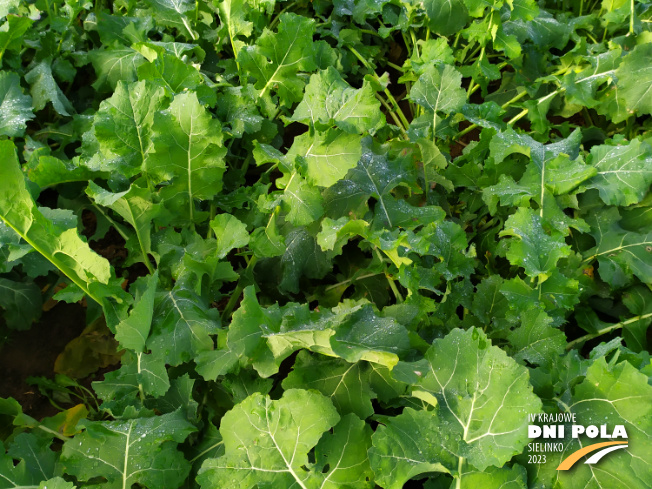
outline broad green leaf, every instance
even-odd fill
[[[151,333],[147,341],[147,347],[152,350],[164,352],[167,364],[176,365],[189,361],[202,351],[208,351],[213,349],[213,341],[209,335],[218,333],[217,310],[208,308],[206,303],[184,284],[177,282],[173,290],[162,293],[157,297]]]
[[[646,143],[641,143],[637,138],[625,145],[615,146],[601,145],[592,147],[590,163],[597,170],[597,174],[585,184],[588,188],[598,189],[601,198],[607,205],[621,205],[625,206],[637,203],[643,199],[652,183],[652,148]]]
[[[407,406],[400,415],[386,418],[378,427],[372,437],[372,447],[369,451],[370,462],[375,474],[375,482],[385,489],[401,489],[407,481],[421,474],[432,472],[452,473],[457,469],[461,442],[459,434],[442,433],[447,430],[442,426],[443,421],[437,413],[432,411],[417,411]]]
[[[642,285],[637,285],[624,293],[622,299],[624,304],[633,315],[640,316],[647,316],[638,321],[625,325],[623,329],[623,336],[628,347],[635,352],[648,351],[647,331],[652,321],[652,291],[648,288]]]
[[[623,60],[615,72],[618,79],[618,85],[620,88],[619,96],[623,98],[627,106],[628,113],[652,114],[652,67],[649,63],[649,60],[652,55],[652,46],[648,43],[644,43],[635,47]]]
[[[9,453],[5,453],[5,447],[0,442],[0,488],[5,489],[28,488],[38,489],[39,482],[52,477],[55,460],[55,454],[49,450],[48,446],[52,440],[38,441],[33,435],[21,434],[17,438]],[[40,459],[28,452],[32,450],[36,450]],[[20,460],[15,464],[14,459]]]
[[[564,75],[562,83],[566,91],[566,96],[572,101],[590,108],[597,106],[599,104],[597,91],[603,84],[612,80],[615,72],[622,58],[622,53],[620,48],[616,48],[594,56],[584,57],[591,65],[578,72],[572,70]]]
[[[212,198],[220,191],[225,165],[223,158],[226,152],[222,145],[223,137],[219,122],[211,117],[204,107],[200,105],[195,92],[178,94],[169,108],[155,116],[153,130],[154,153],[150,154],[146,162],[146,172],[159,183],[171,181],[161,192],[165,204],[171,211],[180,213],[191,221],[195,222],[195,200],[204,200]]]
[[[191,27],[189,13],[196,9],[196,4],[190,0],[147,0],[147,4],[149,5],[156,20],[163,25],[176,28],[185,36],[187,33],[192,40],[197,40],[198,36]]]
[[[370,401],[376,397],[370,386],[370,369],[369,364],[361,362],[355,363],[349,363],[339,359],[324,358],[301,351],[297,357],[292,370],[282,383],[284,389],[301,388],[314,389],[329,397],[341,415],[353,413],[364,420],[375,412]]]
[[[134,183],[126,192],[112,193],[105,190],[91,181],[86,192],[97,204],[112,209],[134,228],[142,257],[138,260],[144,263],[150,268],[149,254],[152,252],[151,235],[152,220],[157,216],[160,211],[159,205],[152,202],[152,195],[149,189],[139,187]]]
[[[308,453],[320,440],[323,434],[337,424],[340,418],[330,401],[319,393],[296,389],[286,390],[279,401],[257,393],[245,399],[223,417],[220,426],[220,432],[224,440],[225,454],[221,457],[205,461],[196,479],[202,488],[227,486],[250,487],[257,486],[261,489],[277,487],[304,487],[318,485],[327,476],[317,471],[306,471],[303,467],[309,466]],[[352,458],[358,458],[360,452],[355,448],[360,443],[364,444],[364,440],[351,440],[350,453],[344,452]],[[340,471],[338,465],[334,464],[330,467],[335,470],[335,476],[348,476]],[[330,451],[326,441],[321,449]],[[359,429],[356,434],[360,437],[365,432]]]
[[[190,465],[176,446],[197,429],[185,419],[185,415],[180,410],[172,413],[147,418],[143,417],[122,421],[94,421],[85,423],[85,431],[63,444],[61,459],[66,467],[67,472],[83,482],[98,477],[103,477],[106,481],[99,483],[98,487],[107,488],[126,489],[137,483],[149,488],[177,488],[185,479],[190,469]]]
[[[490,467],[483,471],[474,471],[464,472],[461,481],[460,489],[473,489],[481,487],[507,489],[528,489],[528,482],[527,473],[524,467],[515,463],[511,468],[505,467],[500,468]]]
[[[339,129],[330,129],[325,132],[315,132],[312,136],[308,133],[297,137],[287,154],[291,162],[296,158],[300,158],[305,165],[304,172],[308,182],[314,185],[325,187],[329,187],[346,176],[347,172],[356,166],[362,154],[361,145],[361,139],[359,135],[346,133]]]
[[[218,3],[217,1],[214,2],[217,6],[221,23],[227,34],[233,50],[234,57],[237,58],[240,50],[244,45],[243,41],[236,39],[241,36],[248,37],[252,34],[253,23],[246,20],[246,9],[249,4],[244,0],[223,0]]]
[[[284,190],[283,201],[287,205],[288,211],[286,219],[296,226],[306,225],[316,221],[323,215],[322,198],[321,194],[317,188],[311,186],[294,171]]]
[[[148,80],[159,86],[163,87],[170,96],[188,90],[197,90],[201,100],[205,97],[205,92],[201,92],[202,84],[202,77],[196,67],[187,63],[175,55],[171,54],[164,49],[159,47],[159,52],[153,61],[140,65],[137,70],[139,80]],[[149,44],[143,46],[149,47]],[[144,47],[141,51],[145,51]]]
[[[386,205],[386,199],[391,190],[400,184],[409,182],[410,178],[403,164],[399,159],[393,160],[380,148],[369,147],[366,143],[363,147],[362,154],[357,165],[346,175],[346,179],[342,182],[343,186],[335,191],[341,194],[347,194],[348,198],[354,197],[364,202],[373,196],[377,201],[376,206],[380,206],[375,214],[385,222],[390,228],[394,226],[390,215],[391,206]]]
[[[273,213],[270,218],[266,226],[255,229],[251,235],[250,246],[253,251],[255,256],[259,257],[273,257],[285,254],[285,237],[278,232],[276,221],[276,213]]]
[[[374,97],[374,91],[369,82],[365,81],[361,89],[353,89],[332,66],[325,70],[311,76],[302,101],[295,110],[292,119],[303,123],[310,124],[319,130],[325,130],[332,126],[336,126],[346,132],[353,134],[374,133],[384,122],[384,117],[380,109],[380,102]]]
[[[8,451],[9,457],[20,461],[13,474],[17,475],[24,470],[24,475],[34,483],[47,480],[55,475],[55,469],[58,457],[50,448],[52,440],[48,438],[39,438],[31,433],[20,433],[13,441]],[[9,483],[16,484],[17,488],[22,486],[15,481],[1,480],[10,473],[5,473],[0,462],[0,487],[14,487],[14,485],[3,485]],[[29,487],[26,479],[22,482]],[[1,447],[0,451],[5,452]]]
[[[217,241],[217,254],[218,258],[223,259],[233,248],[241,248],[247,245],[250,238],[246,228],[246,225],[233,216],[228,214],[220,214],[210,221],[211,228],[215,234]]]
[[[129,84],[119,81],[111,97],[102,102],[95,116],[93,127],[102,154],[111,161],[111,166],[127,176],[132,176],[140,173],[147,157],[152,151],[152,127],[155,112],[162,108],[164,97],[163,90],[146,81]]]
[[[34,22],[31,18],[24,16],[18,16],[10,15],[0,29],[0,60],[1,60],[6,51],[19,51],[23,43],[23,36],[30,28]]]
[[[316,472],[326,475],[319,485],[319,489],[338,489],[344,487],[352,487],[364,489],[370,489],[374,486],[373,475],[369,462],[368,451],[371,446],[371,429],[364,421],[359,419],[353,414],[343,415],[340,422],[334,426],[332,434],[327,432],[320,440],[315,449],[316,463]]]
[[[108,261],[91,251],[87,243],[80,238],[76,228],[63,229],[50,221],[38,210],[35,203],[27,190],[23,174],[20,169],[15,148],[12,141],[0,141],[0,160],[4,162],[0,167],[0,218],[37,251],[46,258],[86,293],[102,305],[102,298],[88,289],[93,283],[108,284],[111,274]]]
[[[41,317],[42,303],[41,291],[35,283],[31,282],[19,282],[0,277],[0,306],[4,311],[3,317],[8,327],[17,330],[25,330],[30,328],[33,322]]]
[[[285,250],[280,260],[281,274],[279,285],[280,290],[284,292],[299,293],[300,289],[300,282],[303,277],[317,279],[321,278],[332,269],[332,263],[328,256],[317,243],[316,239],[304,229],[298,228],[288,233],[285,239]]]
[[[435,119],[438,113],[448,114],[460,110],[466,101],[466,95],[461,86],[462,75],[451,65],[439,65],[424,71],[412,88],[410,94],[410,99],[421,106],[431,111],[433,119],[433,133],[435,133],[436,120]]]
[[[519,208],[516,213],[510,216],[505,223],[505,228],[499,235],[504,236],[514,236],[510,241],[509,249],[506,255],[512,264],[522,266],[529,277],[537,277],[541,280],[547,279],[554,269],[559,259],[570,254],[570,247],[565,243],[563,236],[553,231],[552,235],[547,234],[542,226],[541,217],[531,209],[525,208]]]
[[[121,358],[121,367],[111,372],[105,373],[103,381],[93,382],[93,389],[99,398],[105,401],[104,406],[111,409],[114,415],[121,414],[125,407],[133,403],[139,394],[157,397],[163,396],[171,387],[166,368],[164,355],[160,351],[149,354],[127,351]]]
[[[535,45],[545,49],[552,47],[559,49],[563,49],[568,42],[572,29],[568,23],[559,21],[550,13],[544,10],[537,17],[530,19],[519,19],[512,21],[505,22],[503,25],[505,33],[516,37],[521,45],[525,44],[525,40],[531,40]],[[536,4],[532,6],[536,9]]]
[[[311,72],[317,68],[314,59],[314,49],[312,40],[314,29],[314,20],[291,13],[285,13],[280,16],[278,32],[274,33],[266,29],[257,40],[255,46],[246,46],[239,52],[238,60],[241,65],[248,73],[256,79],[255,88],[260,90],[259,97],[263,97],[266,92],[273,90],[277,92],[282,105],[289,106],[293,103],[301,100],[304,84],[303,79],[297,76],[298,72]]]
[[[468,12],[464,2],[461,0],[449,0],[445,1],[439,0],[425,0],[424,5],[426,10],[427,16],[428,27],[435,33],[442,36],[449,36],[458,32],[466,25],[468,18]]]
[[[64,479],[60,477],[55,477],[46,481],[43,481],[39,484],[38,489],[74,489],[77,487],[71,482],[69,482]]]
[[[336,254],[341,254],[343,246],[353,237],[366,235],[369,224],[363,220],[351,220],[345,217],[335,220],[326,217],[322,221],[322,228],[320,232],[317,236],[317,241],[323,251],[335,250]]]
[[[122,46],[116,43],[112,46],[101,49],[90,51],[88,55],[96,72],[97,80],[93,83],[93,87],[98,90],[109,89],[115,90],[119,82],[129,83],[137,80],[136,72],[138,67],[147,60],[137,51],[129,47]]]
[[[454,439],[461,439],[459,453],[469,464],[480,470],[493,466],[500,467],[514,455],[521,452],[527,441],[527,413],[538,413],[542,402],[532,392],[527,369],[517,363],[498,347],[492,346],[482,331],[471,327],[467,332],[456,328],[444,338],[435,340],[425,356],[426,364],[413,364],[413,384],[435,395],[439,403],[440,430],[441,436],[449,435]]]
[[[587,257],[583,262],[589,262],[597,258],[599,265],[599,273],[601,278],[613,287],[621,287],[631,281],[633,275],[637,276],[643,283],[652,283],[652,232],[645,234],[625,231],[618,224],[620,217],[616,208],[610,208],[597,214],[590,220],[592,235],[595,239],[597,245],[583,254]]]
[[[41,156],[37,159],[31,160],[26,166],[26,172],[29,180],[43,188],[49,187],[63,183],[79,181],[87,181],[93,177],[94,173],[87,168],[78,164],[79,159],[69,160],[62,160],[53,156]]]
[[[577,424],[586,425],[606,425],[610,431],[616,425],[624,425],[628,437],[629,447],[602,459],[598,465],[594,466],[578,462],[570,471],[555,471],[558,464],[569,455],[582,447],[597,442],[582,435],[579,439],[567,437],[562,441],[564,448],[563,452],[556,454],[548,453],[549,461],[538,475],[538,479],[545,485],[554,483],[563,489],[577,489],[587,487],[607,487],[618,489],[645,487],[647,478],[652,472],[652,463],[642,455],[652,450],[652,387],[648,383],[647,377],[626,361],[613,365],[607,364],[603,356],[593,362],[586,372],[586,377],[574,390],[572,396],[567,402],[567,410],[576,416]]]
[[[128,318],[120,322],[116,327],[116,332],[115,337],[120,343],[122,347],[131,349],[138,353],[143,352],[150,330],[153,316],[155,295],[158,283],[158,271],[157,271],[143,279],[145,289],[143,293],[137,298],[134,306],[130,312]]]
[[[27,121],[34,118],[32,110],[32,102],[30,97],[24,94],[20,84],[20,79],[16,73],[0,71],[0,134],[5,136],[14,137],[23,135],[25,131]]]
[[[566,338],[563,332],[552,326],[552,319],[544,312],[538,309],[528,309],[521,315],[521,324],[507,336],[512,346],[512,357],[521,363],[525,360],[532,365],[550,365],[555,357],[564,353],[566,344]]]
[[[230,127],[230,132],[236,137],[241,137],[245,133],[254,133],[261,130],[264,119],[260,114],[255,102],[256,98],[255,91],[252,85],[248,85],[245,87],[228,87],[220,94],[220,102],[216,108],[218,117]],[[256,145],[254,149],[255,154],[260,145]]]
[[[331,345],[335,354],[352,363],[363,360],[387,366],[391,369],[398,361],[399,357],[407,353],[410,343],[406,329],[391,317],[379,317],[375,314],[370,306],[366,306],[350,315],[339,327],[331,340]]]
[[[101,40],[103,44],[109,45],[116,41],[127,46],[136,43],[145,41],[147,32],[154,26],[151,17],[133,17],[118,15],[111,15],[105,12],[99,12],[95,24]],[[85,23],[89,23],[88,17]]]
[[[508,300],[510,308],[520,314],[532,308],[544,308],[548,314],[554,317],[565,317],[567,311],[572,309],[580,301],[580,289],[578,281],[564,276],[558,269],[554,269],[548,278],[542,283],[530,285],[519,277],[505,281],[500,288],[500,293]]]
[[[53,76],[52,72],[51,61],[47,59],[42,61],[35,66],[25,75],[25,79],[31,86],[30,90],[34,109],[41,110],[50,102],[58,114],[68,116],[75,112],[73,107],[70,102],[59,87]]]

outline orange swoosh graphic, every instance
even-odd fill
[[[615,445],[621,445],[628,444],[628,442],[619,442],[616,441],[612,442],[605,442],[594,444],[584,447],[568,456],[557,468],[557,470],[567,470],[571,468],[577,461],[585,455],[592,452],[604,447]]]

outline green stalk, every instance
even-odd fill
[[[240,279],[237,285],[228,302],[222,314],[222,322],[225,323],[231,316],[231,314],[237,302],[245,287]],[[257,261],[257,257],[254,254],[249,261],[245,270],[242,275],[246,275],[248,271],[252,270],[255,265]]]
[[[601,329],[594,333],[588,334],[572,341],[567,344],[566,350],[570,350],[577,345],[598,337],[602,335],[618,329],[641,320],[652,318],[652,313],[648,313],[643,315],[637,316],[621,322],[610,325]]]
[[[527,95],[527,91],[524,90],[508,101],[501,106],[502,109],[505,109],[514,103],[522,98]],[[458,139],[470,132],[479,126],[476,124],[472,124],[466,128],[458,133],[453,139]],[[479,88],[479,84],[477,87]]]
[[[408,121],[394,97],[389,90],[385,87],[384,92],[399,118],[403,124],[405,129],[409,128],[409,123]],[[349,47],[349,49],[361,62],[371,73],[370,73],[375,79],[380,85],[381,83],[380,79],[373,68],[363,56],[353,47]]]

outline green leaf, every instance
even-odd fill
[[[147,348],[157,351],[164,351],[167,364],[176,365],[189,361],[201,352],[213,350],[213,341],[209,335],[218,333],[217,310],[208,308],[206,303],[184,284],[177,282],[173,290],[161,294],[157,297],[151,333],[147,341]]]
[[[246,225],[233,216],[228,214],[220,214],[213,219],[210,223],[211,228],[215,234],[217,241],[217,256],[221,259],[225,257],[232,249],[245,247],[248,243],[250,238],[246,228]]]
[[[366,306],[350,315],[339,327],[331,340],[333,352],[351,363],[363,360],[387,366],[391,369],[398,361],[399,357],[407,353],[410,343],[406,329],[391,317],[379,317],[375,314],[370,306]]]
[[[527,478],[527,473],[524,467],[515,463],[511,468],[505,467],[500,468],[490,467],[484,471],[470,471],[463,474],[461,481],[460,489],[474,489],[480,487],[494,487],[502,489],[528,489]]]
[[[226,167],[223,159],[227,151],[222,146],[223,137],[219,122],[211,117],[204,107],[200,105],[195,92],[178,94],[167,110],[155,115],[153,130],[154,153],[150,154],[146,162],[146,172],[159,183],[171,181],[161,192],[165,205],[171,210],[195,222],[195,200],[204,200],[212,198],[221,190],[223,173]]]
[[[8,451],[8,456],[16,460],[20,460],[13,474],[18,475],[23,468],[26,479],[22,483],[28,486],[28,480],[31,479],[32,484],[49,479],[55,475],[55,469],[58,457],[56,453],[49,449],[52,442],[51,438],[38,438],[32,433],[21,433],[15,437]],[[0,468],[0,480],[6,474],[10,473],[10,471],[6,472]],[[4,481],[0,481],[0,487],[14,487],[14,485],[4,485]],[[1,447],[0,451],[5,452]],[[22,487],[18,483],[17,487]],[[19,481],[13,481],[14,484]]]
[[[616,75],[618,79],[617,83],[621,90],[618,95],[623,98],[626,104],[628,113],[652,114],[652,67],[648,62],[652,54],[652,45],[644,43],[635,47],[623,60],[620,65],[616,70]]]
[[[98,487],[110,489],[127,488],[134,484],[140,484],[146,487],[169,488],[177,488],[185,479],[190,469],[190,465],[176,446],[197,429],[186,420],[184,414],[180,411],[148,418],[144,417],[122,421],[103,421],[85,422],[85,431],[63,444],[61,459],[66,467],[67,472],[83,482],[101,476],[107,481],[99,483]]]
[[[602,459],[597,467],[578,462],[570,471],[555,471],[556,466],[570,454],[584,446],[596,442],[582,435],[579,439],[568,438],[563,440],[564,450],[558,454],[549,454],[549,462],[545,465],[546,472],[538,476],[543,484],[552,483],[553,478],[561,488],[600,487],[612,487],[623,488],[644,487],[646,478],[652,471],[652,466],[648,460],[640,456],[652,450],[652,388],[648,383],[648,378],[626,361],[613,365],[608,365],[604,357],[600,357],[586,370],[586,378],[574,388],[572,398],[567,401],[567,411],[575,415],[579,425],[606,425],[610,430],[616,425],[624,425],[628,436],[629,448]]]
[[[650,259],[652,255],[652,232],[645,234],[629,232],[621,228],[618,224],[620,217],[617,209],[610,208],[594,215],[590,220],[591,228],[591,235],[595,238],[596,246],[585,253],[586,258],[583,262],[588,262],[598,258],[600,277],[613,287],[620,287],[630,282],[633,275],[638,276],[643,283],[650,283],[652,279],[652,265]]]
[[[11,137],[21,136],[24,135],[27,121],[33,119],[34,115],[32,111],[32,102],[30,97],[25,95],[20,85],[20,79],[16,73],[1,71],[0,74],[0,107],[0,134]]]
[[[102,304],[102,298],[90,290],[90,286],[97,283],[108,284],[111,274],[108,261],[91,251],[87,243],[80,238],[76,228],[64,229],[48,220],[37,208],[26,187],[24,177],[21,171],[13,142],[0,140],[0,160],[6,163],[0,166],[0,218],[37,251],[47,259],[98,303]]]
[[[25,330],[30,328],[33,322],[39,319],[41,315],[42,305],[41,291],[35,283],[31,282],[18,282],[0,277],[0,305],[4,310],[4,319],[9,328],[17,330]]]
[[[531,209],[525,208],[519,208],[516,213],[510,216],[505,223],[505,229],[501,231],[500,236],[514,236],[510,241],[509,249],[506,255],[512,264],[522,266],[529,277],[537,277],[541,280],[545,280],[552,273],[559,259],[570,254],[570,248],[559,233],[553,232],[551,236],[545,232],[542,226],[541,217]]]
[[[164,97],[163,90],[146,81],[129,84],[119,81],[111,97],[102,102],[95,116],[93,127],[100,149],[105,158],[109,159],[112,171],[117,171],[129,177],[140,173],[148,156],[152,151],[152,128],[155,112],[162,108]]]
[[[7,455],[4,446],[0,442],[0,487],[4,489],[17,488],[38,488],[37,483],[52,476],[56,456],[49,450],[48,445],[52,440],[38,441],[33,435],[21,434],[17,438]],[[35,449],[41,460],[29,452]],[[18,458],[19,462],[15,464],[14,460]]]
[[[364,420],[375,412],[370,401],[376,397],[370,385],[370,374],[371,370],[368,363],[358,362],[352,364],[339,359],[328,359],[312,355],[305,351],[301,351],[297,357],[292,370],[282,383],[284,389],[301,388],[314,389],[329,397],[341,415],[352,413]]]
[[[143,279],[145,290],[136,300],[135,304],[131,311],[128,318],[120,322],[116,327],[116,332],[115,337],[120,343],[122,347],[131,349],[138,353],[143,352],[150,330],[153,316],[155,295],[158,283],[158,271],[157,271]]]
[[[326,475],[316,471],[307,471],[302,467],[309,466],[308,453],[320,440],[323,434],[337,424],[340,418],[330,401],[317,392],[293,389],[285,391],[280,400],[273,400],[258,393],[252,395],[237,405],[222,418],[220,432],[224,440],[225,456],[205,461],[200,469],[197,480],[201,487],[222,487],[226,485],[267,488],[278,487],[310,487],[323,481]],[[358,459],[359,451],[355,446],[365,441],[351,440],[351,452],[345,449],[341,455]],[[338,464],[332,463],[335,476],[350,477],[350,472],[340,473]],[[329,444],[326,440],[321,449],[329,453]],[[359,436],[366,432],[362,429],[353,432]],[[333,436],[338,436],[339,429]],[[350,431],[345,427],[344,432]]]
[[[277,34],[266,29],[258,39],[255,46],[246,46],[239,53],[238,60],[243,68],[249,72],[256,80],[255,86],[259,91],[259,99],[269,90],[275,90],[278,94],[281,104],[287,106],[300,101],[304,85],[303,79],[298,76],[298,72],[311,72],[317,68],[314,59],[314,49],[312,40],[314,29],[314,20],[291,13],[285,13],[280,16],[280,21]]]
[[[330,129],[325,132],[315,132],[313,136],[307,133],[295,138],[292,146],[286,155],[292,161],[296,158],[300,158],[305,164],[304,172],[308,182],[314,185],[325,187],[329,187],[346,176],[347,172],[356,166],[362,154],[361,145],[361,139],[359,135],[346,133],[339,129]]]
[[[236,39],[241,36],[248,37],[252,34],[253,23],[246,20],[246,10],[249,4],[243,0],[223,0],[219,3],[215,2],[218,9],[220,19],[223,29],[225,29],[232,46],[234,57],[237,58],[240,50],[244,44],[241,40]]]
[[[461,86],[462,75],[451,65],[438,65],[424,71],[412,88],[410,95],[410,99],[421,106],[427,109],[432,113],[433,121],[433,134],[435,131],[436,122],[435,118],[438,113],[449,114],[460,110],[466,101],[466,95]]]
[[[348,133],[354,134],[373,133],[384,124],[384,116],[380,109],[380,103],[375,97],[370,83],[366,80],[361,89],[353,89],[332,66],[325,70],[311,76],[302,101],[295,109],[292,120],[310,124],[319,130],[325,130],[330,127],[335,126]]]
[[[308,233],[305,229],[297,228],[286,235],[285,244],[285,249],[281,259],[281,275],[279,285],[280,290],[284,292],[299,293],[300,289],[300,282],[303,277],[316,279],[321,278],[332,269],[332,263],[328,258],[327,254],[322,251],[315,238]]]
[[[34,22],[31,18],[24,16],[18,16],[10,15],[0,29],[0,60],[7,50],[12,51],[19,51],[23,43],[23,36],[30,28]]]
[[[25,75],[25,79],[31,86],[31,94],[33,102],[33,106],[37,111],[43,109],[48,102],[50,102],[58,114],[65,116],[69,116],[75,111],[70,102],[61,90],[53,77],[51,64],[50,60],[47,59],[42,61],[35,66]]]
[[[86,167],[78,165],[78,158],[72,161],[68,160],[64,160],[51,156],[40,156],[39,158],[30,160],[26,166],[26,172],[29,180],[42,188],[44,188],[64,183],[78,181],[87,181],[94,176],[94,172],[88,170]]]
[[[139,187],[134,183],[126,192],[112,193],[105,190],[91,181],[86,192],[97,204],[112,209],[134,228],[141,253],[139,261],[144,262],[151,272],[151,266],[148,255],[152,253],[151,234],[152,221],[160,212],[160,205],[152,203],[152,195],[149,189]]]
[[[609,205],[621,205],[625,206],[637,203],[643,199],[652,183],[652,148],[646,143],[641,143],[637,138],[625,145],[615,146],[602,145],[592,147],[591,152],[591,158],[589,162],[597,170],[597,174],[585,184],[587,188],[594,188],[598,190],[603,201]]]
[[[286,252],[285,243],[285,237],[279,233],[276,224],[276,213],[272,213],[271,217],[266,226],[255,229],[251,235],[250,246],[256,257],[273,257],[282,255]]]
[[[119,82],[129,83],[137,80],[136,72],[138,67],[147,60],[137,51],[129,47],[114,44],[113,46],[97,50],[93,50],[89,52],[89,57],[95,70],[98,79],[93,83],[93,87],[98,90],[109,88],[113,90],[116,89]]]
[[[401,489],[407,481],[421,474],[432,472],[452,473],[457,467],[461,441],[459,434],[443,434],[442,419],[433,411],[417,411],[407,406],[400,415],[386,418],[378,427],[372,437],[372,447],[369,451],[370,462],[376,476],[374,481],[385,489]]]
[[[550,365],[555,357],[564,353],[566,344],[566,335],[552,325],[552,319],[544,312],[538,309],[529,309],[524,312],[520,319],[521,324],[507,336],[513,348],[513,358],[522,364],[524,360],[534,365]]]
[[[190,23],[189,13],[195,10],[196,6],[192,0],[147,0],[147,3],[150,7],[152,13],[159,23],[163,25],[176,28],[185,35],[187,33],[192,40],[197,40],[198,36],[193,30]]]
[[[514,455],[521,452],[527,441],[527,413],[538,413],[542,402],[532,392],[527,369],[517,363],[498,347],[492,346],[482,331],[471,327],[467,332],[456,328],[444,338],[435,340],[425,356],[427,364],[413,364],[413,383],[436,396],[439,405],[442,429],[437,431],[460,440],[460,456],[477,469],[483,470],[490,466],[500,467]]]
[[[449,36],[458,32],[466,25],[468,18],[468,12],[463,0],[457,0],[445,1],[437,0],[425,0],[424,5],[426,10],[428,27],[435,33],[444,36]]]
[[[133,403],[137,395],[142,392],[142,396],[149,395],[156,397],[163,396],[169,389],[170,385],[163,352],[156,352],[149,354],[127,351],[121,358],[121,368],[105,374],[103,381],[93,382],[93,389],[99,397],[106,402],[102,405],[112,411],[115,416],[122,413],[125,407]]]
[[[370,489],[374,486],[373,475],[369,462],[368,451],[371,446],[371,427],[351,413],[342,417],[341,421],[333,428],[333,433],[326,433],[320,440],[315,449],[316,463],[316,471],[325,475],[325,477],[319,486],[320,489],[338,489],[344,487],[366,488]]]
[[[311,186],[304,180],[294,172],[291,177],[285,188],[283,196],[283,200],[288,208],[286,219],[296,226],[306,225],[316,221],[323,215],[322,198],[321,194],[317,188]]]

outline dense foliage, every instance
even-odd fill
[[[637,0],[422,0],[338,0],[330,1],[219,0],[7,0],[0,3],[0,255],[0,297],[5,333],[31,327],[47,299],[85,303],[89,325],[105,322],[122,351],[119,368],[104,375],[79,404],[41,421],[28,416],[14,399],[0,400],[4,446],[0,451],[0,488],[226,488],[470,488],[645,488],[652,479],[652,364],[648,353],[652,313],[652,4]],[[588,440],[564,438],[564,451],[537,465],[528,462],[528,414],[575,412],[584,424],[625,424],[631,447],[602,461],[598,470],[582,464],[566,474],[555,470],[561,459]],[[96,253],[98,241],[109,238],[127,250],[110,261]],[[62,376],[42,386],[72,386],[75,381]]]

